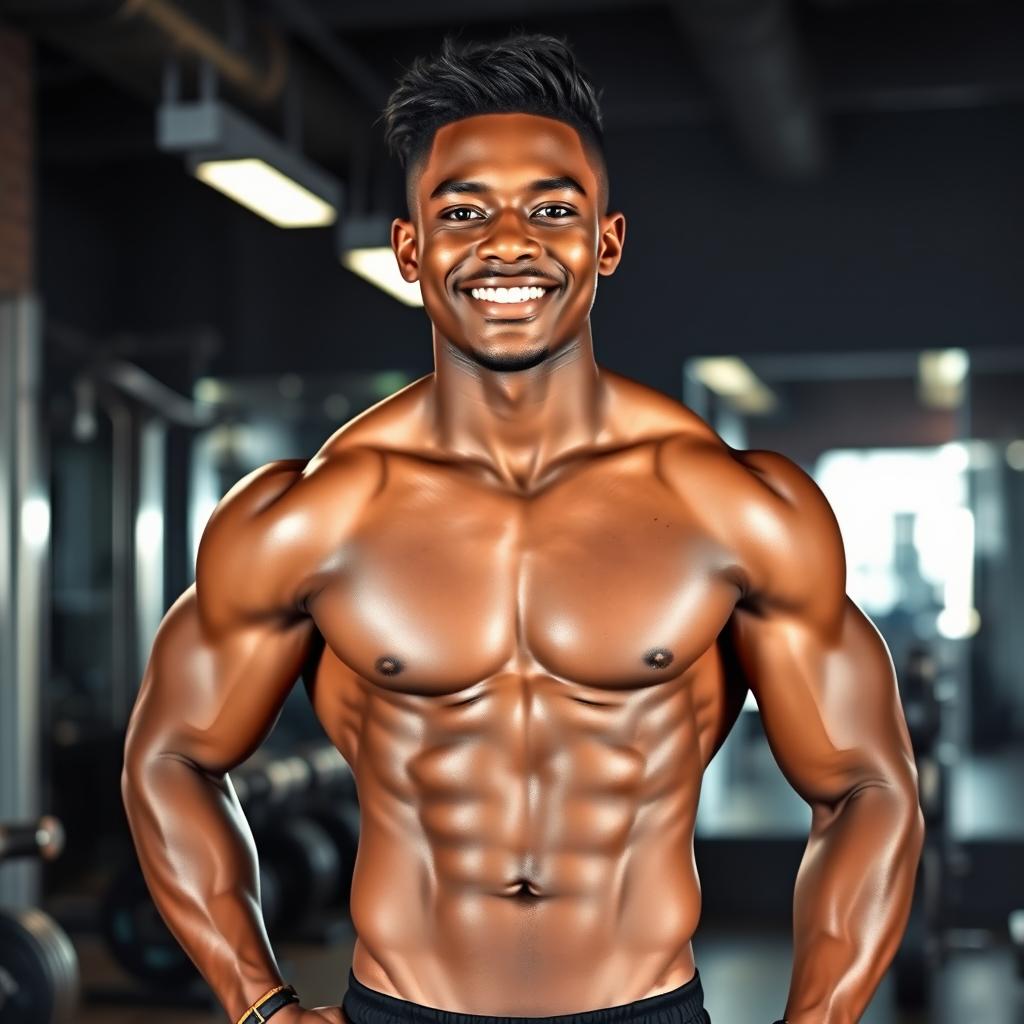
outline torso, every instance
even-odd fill
[[[695,973],[691,939],[699,919],[700,891],[693,858],[694,821],[703,771],[733,722],[738,704],[716,643],[740,595],[737,559],[721,523],[711,523],[665,471],[666,445],[685,452],[687,423],[693,433],[692,486],[697,488],[716,441],[681,413],[679,422],[565,461],[545,485],[528,494],[509,490],[478,465],[374,445],[381,482],[325,562],[306,605],[326,644],[317,668],[307,682],[316,715],[354,771],[361,808],[361,836],[350,903],[357,940],[352,967],[362,983],[400,998],[464,1013],[543,1017],[624,1003],[679,987]]]

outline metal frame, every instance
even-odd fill
[[[42,348],[41,313],[33,295],[0,296],[0,819],[27,821],[39,816],[42,785],[40,750],[41,701],[48,672],[49,610],[50,509],[47,434],[42,414]],[[39,865],[30,859],[0,864],[0,905],[24,909],[38,902],[40,883]]]

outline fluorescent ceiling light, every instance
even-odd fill
[[[735,357],[709,357],[695,360],[695,371],[698,378],[710,389],[720,394],[730,396],[742,393],[756,386],[758,380],[744,361]]]
[[[411,306],[423,306],[422,296],[418,282],[406,282],[399,272],[394,252],[390,247],[381,247],[353,249],[343,253],[341,259],[344,266],[400,301]]]
[[[228,159],[198,162],[194,172],[196,177],[280,227],[327,226],[336,220],[336,210],[329,204],[261,159],[255,158]]]
[[[777,406],[777,399],[773,391],[760,380],[742,359],[735,357],[707,357],[694,360],[694,374],[707,388],[729,399],[736,408],[743,412],[758,414],[770,412]]]
[[[335,221],[341,197],[341,185],[300,153],[227,105],[214,99],[190,103],[165,103],[158,109],[158,145],[165,151],[184,152],[189,170],[199,178],[280,227],[312,227],[329,225]]]
[[[923,404],[935,408],[955,409],[964,401],[966,380],[970,365],[968,352],[961,348],[921,351],[918,362],[918,395]]]
[[[777,403],[777,398],[771,389],[756,381],[755,385],[747,390],[736,393],[730,396],[732,403],[739,411],[752,414],[766,414],[775,410]]]
[[[390,233],[392,218],[382,214],[348,216],[340,225],[338,236],[339,255],[344,266],[406,305],[422,307],[423,303],[419,282],[407,282],[399,272],[397,260],[390,244]]]

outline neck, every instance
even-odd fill
[[[589,321],[579,335],[535,367],[515,372],[496,371],[480,365],[435,332],[434,343],[435,367],[430,405],[437,440],[445,450],[487,462],[504,480],[522,487],[540,478],[548,466],[569,451],[595,442],[604,423],[604,386],[593,356]]]

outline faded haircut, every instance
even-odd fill
[[[563,121],[576,129],[598,172],[600,213],[607,213],[609,186],[599,97],[585,71],[580,67],[566,39],[518,31],[499,41],[458,44],[452,36],[446,35],[437,56],[416,58],[398,81],[379,119],[385,122],[385,143],[405,171],[406,197],[410,216],[415,204],[415,184],[439,128],[457,120],[488,113],[530,113]]]

